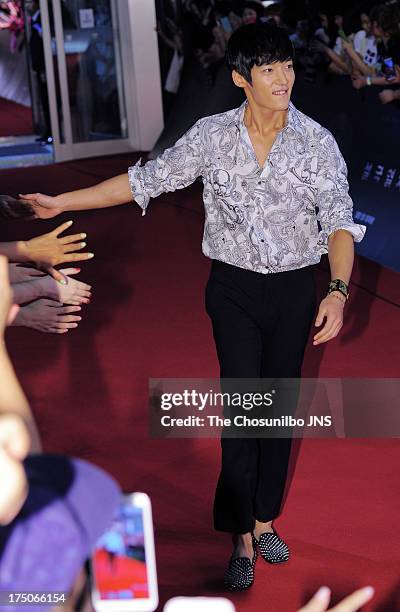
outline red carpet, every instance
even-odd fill
[[[109,470],[127,490],[148,491],[153,503],[161,603],[176,594],[224,594],[220,580],[230,553],[229,537],[212,531],[211,505],[218,471],[219,451],[218,440],[153,440],[148,435],[147,383],[149,377],[218,377],[218,369],[208,320],[202,303],[209,263],[200,250],[202,227],[200,185],[182,191],[157,198],[144,219],[136,204],[103,211],[74,214],[74,231],[88,231],[88,243],[96,258],[82,266],[82,279],[94,284],[94,298],[83,314],[84,319],[78,329],[60,337],[15,328],[8,331],[8,344],[39,423],[46,450],[70,453],[91,460]],[[400,553],[398,534],[399,496],[398,490],[399,440],[307,440],[301,445],[282,517],[276,525],[293,550],[288,564],[273,567],[258,560],[255,585],[250,591],[232,597],[239,612],[293,612],[322,584],[332,587],[335,601],[358,586],[372,584],[378,592],[366,611],[393,612],[400,609],[398,584]],[[322,347],[308,346],[304,372],[306,376],[399,377],[399,276],[363,260],[358,262],[344,329],[338,339]],[[131,159],[124,155],[108,159],[90,160],[54,166],[1,172],[3,192],[43,191],[50,193],[85,186],[124,170]],[[67,219],[66,215],[49,222],[9,225],[3,228],[1,240],[34,235]],[[324,263],[316,272],[321,292],[326,288],[327,275]]]
[[[0,137],[27,135],[33,134],[32,117],[32,109],[0,97]]]

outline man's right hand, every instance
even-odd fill
[[[29,205],[30,212],[37,218],[46,219],[51,218],[63,212],[77,211],[106,208],[127,203],[132,201],[132,194],[128,172],[126,172],[105,180],[93,186],[64,193],[54,197],[40,193],[20,194],[22,201]]]
[[[59,215],[63,210],[60,204],[60,200],[58,196],[54,197],[39,193],[34,193],[32,194],[19,194],[20,198],[27,202],[31,205],[33,213],[36,218],[47,219]]]

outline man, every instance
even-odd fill
[[[150,198],[188,186],[200,175],[204,183],[205,227],[202,252],[213,260],[206,292],[207,310],[211,318],[222,378],[260,378],[299,377],[305,346],[315,311],[315,296],[311,266],[319,261],[321,254],[328,252],[332,278],[327,295],[321,302],[315,325],[324,327],[314,336],[314,347],[334,338],[341,328],[354,254],[353,240],[362,240],[365,228],[353,222],[345,164],[334,138],[328,131],[296,109],[290,102],[294,78],[292,45],[285,32],[272,24],[251,24],[238,29],[229,40],[227,59],[235,85],[244,89],[247,99],[240,108],[199,120],[174,146],[142,167],[139,162],[123,174],[92,187],[54,197],[37,194],[23,196],[33,203],[38,217],[47,218],[64,211],[103,208],[124,203],[134,198],[145,214]],[[270,562],[287,561],[289,554],[288,547],[273,529],[272,522],[279,513],[285,482],[291,442],[290,438],[260,440],[222,438],[222,467],[215,498],[214,521],[216,529],[233,533],[234,549],[225,578],[225,585],[232,590],[242,590],[252,585],[257,544],[264,559]]]

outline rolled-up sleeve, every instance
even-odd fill
[[[318,244],[323,253],[328,251],[328,239],[331,234],[340,229],[346,230],[351,233],[355,242],[360,242],[363,238],[366,230],[366,226],[353,222],[353,201],[349,194],[349,187],[347,177],[347,166],[334,137],[328,130],[324,130],[324,135],[320,142],[319,161],[319,170],[316,181],[317,193],[316,197],[317,217],[320,227],[318,239]]]
[[[150,200],[165,192],[173,191],[186,187],[195,181],[195,179],[203,174],[203,161],[201,128],[204,120],[200,119],[170,148],[166,149],[161,155],[142,166],[141,159],[133,166],[128,169],[128,176],[133,198],[142,209],[144,215]]]

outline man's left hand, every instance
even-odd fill
[[[313,337],[313,345],[315,346],[326,342],[337,336],[343,325],[343,318],[344,298],[342,299],[331,294],[331,295],[325,297],[321,302],[315,324],[316,327],[320,327],[326,317],[326,321],[324,327]]]

